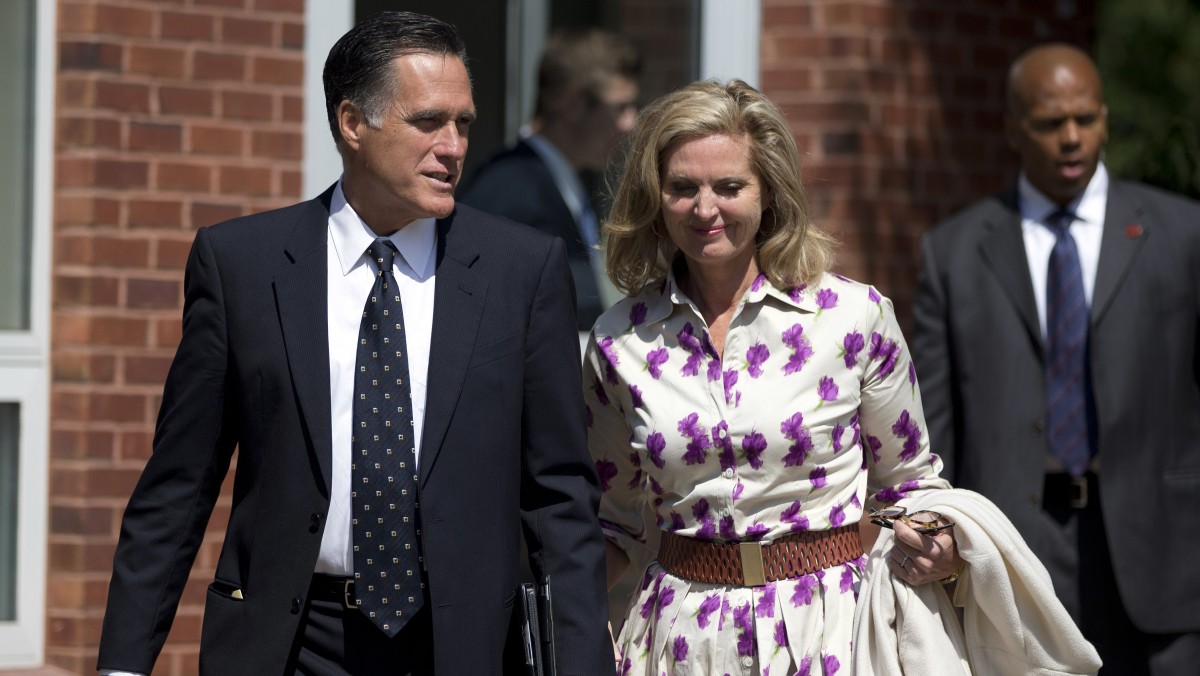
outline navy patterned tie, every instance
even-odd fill
[[[353,546],[355,595],[359,609],[390,638],[424,605],[416,498],[417,474],[409,378],[401,302],[393,268],[396,249],[388,239],[378,238],[367,250],[367,255],[378,265],[378,272],[362,315],[356,365],[352,441]]]
[[[1070,474],[1080,476],[1086,471],[1090,458],[1087,427],[1086,362],[1089,310],[1085,296],[1078,252],[1069,228],[1075,219],[1072,213],[1060,210],[1053,213],[1045,219],[1046,226],[1057,236],[1048,265],[1046,318],[1047,324],[1047,367],[1046,371],[1048,444],[1052,454],[1061,460]]]

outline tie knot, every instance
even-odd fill
[[[367,249],[367,255],[377,264],[379,272],[391,272],[393,265],[395,256],[397,252],[395,246],[389,239],[383,238],[377,238]]]
[[[1070,226],[1076,218],[1073,212],[1065,209],[1060,209],[1051,213],[1043,219],[1045,224],[1059,239],[1067,234]]]

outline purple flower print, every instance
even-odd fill
[[[759,291],[764,285],[767,281],[767,277],[764,273],[760,273],[752,282],[750,289],[752,291]]]
[[[899,458],[904,461],[911,460],[919,450],[922,432],[916,421],[911,418],[908,410],[903,410],[891,429],[895,437],[905,439]]]
[[[732,501],[735,502],[740,498],[742,493],[744,489],[744,485],[739,479],[732,492]]]
[[[837,399],[839,392],[839,388],[831,376],[824,376],[820,378],[818,389],[818,394],[821,400],[817,407],[822,405],[826,402],[831,402]]]
[[[881,303],[882,299],[879,293],[872,287],[868,287],[868,298],[870,302],[877,305],[880,316],[883,316],[883,309]]]
[[[615,366],[619,364],[619,359],[615,350],[612,346],[613,340],[611,336],[606,336],[597,340],[597,345],[601,356],[604,362],[605,379],[611,384],[617,384],[618,382]]]
[[[806,575],[796,580],[793,594],[790,600],[794,607],[807,606],[811,604],[814,596],[815,591],[819,583],[816,577],[812,575]]]
[[[915,481],[905,481],[898,485],[880,490],[876,495],[877,500],[884,503],[891,504],[896,502],[908,496],[910,492],[918,488],[918,483]]]
[[[697,539],[712,540],[716,533],[716,524],[710,511],[710,505],[706,499],[700,498],[692,507],[692,514],[695,520],[699,522],[701,526],[696,535]]]
[[[685,525],[683,518],[679,513],[672,511],[670,514],[670,524],[667,531],[674,532],[684,529]]]
[[[630,384],[629,388],[630,390],[631,402],[634,408],[644,408],[644,403],[641,390],[634,384]]]
[[[806,656],[801,660],[797,674],[797,676],[811,676],[812,656]]]
[[[793,287],[787,290],[788,297],[795,303],[799,303],[803,299],[803,294],[807,287],[807,285],[802,285],[795,287]]]
[[[747,371],[750,377],[757,379],[763,374],[762,366],[769,357],[770,352],[767,346],[760,342],[751,346],[747,351],[745,359],[747,366]]]
[[[609,491],[611,480],[617,476],[618,470],[615,464],[609,460],[600,459],[595,462],[595,469],[599,479],[602,492]]]
[[[812,470],[809,475],[813,490],[819,489],[825,486],[827,482],[826,478],[827,470],[824,466],[819,466]]]
[[[755,646],[753,638],[753,621],[751,615],[750,603],[747,603],[742,606],[734,610],[733,618],[735,626],[738,628],[737,647],[738,654],[741,656],[753,656],[755,652]]]
[[[658,581],[656,581],[656,587],[649,597],[645,600],[639,610],[640,615],[643,619],[647,619],[653,611],[657,601],[659,593],[662,589],[658,586]]]
[[[631,658],[625,657],[621,663],[620,676],[627,676],[631,673],[632,663]]]
[[[714,594],[706,597],[701,603],[697,615],[697,624],[700,629],[706,628],[710,623],[712,614],[720,608],[721,600],[719,596]]]
[[[838,294],[831,289],[826,288],[818,290],[817,299],[817,304],[819,309],[817,315],[819,316],[824,310],[836,307],[838,300]]]
[[[917,379],[915,364],[914,362],[910,361],[908,367],[908,376],[911,387],[915,390]]]
[[[839,423],[834,426],[831,432],[831,441],[832,449],[835,454],[839,453],[843,448],[841,441],[841,438],[845,431],[845,428]]]
[[[688,644],[686,638],[683,636],[677,636],[674,640],[672,647],[672,656],[675,662],[682,662],[686,661],[688,652]]]
[[[743,437],[741,446],[748,463],[754,469],[761,469],[763,464],[762,455],[768,445],[764,436],[756,431],[752,431],[751,433]]]
[[[869,447],[873,462],[878,463],[882,459],[879,452],[882,447],[882,442],[877,438],[867,433],[866,438],[867,444]]]
[[[853,589],[854,575],[854,570],[849,564],[844,564],[840,582],[840,589],[841,593],[847,593]]]
[[[731,542],[740,540],[734,527],[734,520],[732,516],[723,516],[719,522],[719,530],[721,538]]]
[[[771,583],[762,588],[762,593],[760,594],[755,607],[755,616],[759,618],[773,618],[775,613],[776,583]]]
[[[786,648],[789,645],[787,636],[785,623],[782,619],[775,623],[774,630],[774,641],[778,649]]]
[[[810,341],[803,334],[803,327],[798,323],[782,332],[781,341],[793,351],[783,369],[784,374],[788,375],[799,372],[812,356],[813,352]]]
[[[665,464],[663,457],[663,453],[665,449],[665,439],[661,433],[656,431],[649,434],[646,441],[647,453],[650,462],[660,469],[664,468]]]
[[[608,406],[610,402],[601,381],[597,379],[593,385],[593,390],[599,403],[603,406]]]
[[[844,505],[837,504],[831,508],[829,518],[831,526],[835,528],[842,526],[845,521]]]
[[[641,324],[644,321],[647,314],[647,308],[645,304],[640,302],[634,304],[630,310],[629,319],[632,326],[636,326]]]
[[[723,630],[724,622],[730,611],[730,607],[727,598],[722,599],[718,624],[718,631]]]
[[[726,403],[731,405],[735,404],[735,396],[733,389],[738,380],[738,371],[735,369],[730,369],[724,372],[723,377],[724,394]],[[740,399],[740,393],[737,393],[736,399]]]
[[[722,374],[721,369],[721,362],[717,359],[714,358],[709,360],[707,368],[706,375],[708,382],[714,382],[721,378]],[[728,399],[728,391],[726,395]]]
[[[728,431],[728,425],[726,421],[720,420],[711,430],[711,437],[714,447],[720,449],[719,456],[720,465],[722,470],[734,468],[736,464],[736,459],[733,448],[733,443]]]
[[[790,418],[781,423],[781,431],[786,438],[795,442],[789,447],[789,451],[784,458],[784,466],[799,466],[803,464],[813,447],[813,443],[807,430],[803,425],[803,415],[798,411]]]
[[[800,513],[801,507],[801,502],[797,500],[792,502],[781,514],[780,521],[791,524],[790,530],[794,532],[803,532],[808,530],[810,525],[808,518]]]
[[[675,592],[673,588],[669,587],[663,587],[658,594],[658,602],[655,607],[655,620],[661,619],[663,609],[671,605],[673,601]]]
[[[594,421],[594,415],[592,409],[590,405],[585,405],[585,409],[586,427],[590,429],[593,427]]]
[[[691,465],[704,463],[706,459],[706,451],[712,446],[704,427],[698,424],[698,413],[694,412],[678,422],[678,430],[682,435],[691,439],[687,445],[687,450],[683,457],[686,464]]]
[[[863,336],[860,332],[855,331],[846,334],[843,340],[842,349],[839,354],[843,359],[846,369],[853,369],[857,361],[858,355],[865,346],[865,340]]]
[[[835,676],[840,668],[840,662],[836,656],[831,654],[825,654],[822,659],[824,672],[824,676]]]
[[[894,340],[885,339],[877,332],[872,332],[868,353],[869,359],[882,362],[880,373],[880,378],[887,378],[894,370],[899,353],[899,346]]]
[[[659,380],[662,373],[661,366],[667,362],[669,356],[666,347],[660,347],[647,353],[646,360],[647,369],[654,380]]]
[[[681,369],[681,375],[688,376],[694,376],[699,374],[699,366],[703,357],[703,349],[699,340],[694,334],[694,328],[689,321],[676,336],[681,346],[688,351],[689,356],[685,364]]]
[[[695,503],[694,503],[691,509],[692,514],[695,519],[700,520],[707,516],[710,510],[710,506],[706,498],[701,498]]]
[[[770,530],[768,526],[760,522],[757,522],[748,527],[744,539],[748,541],[760,541]]]

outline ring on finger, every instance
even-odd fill
[[[900,562],[899,565],[904,570],[907,563],[910,559],[909,555],[906,554]]]

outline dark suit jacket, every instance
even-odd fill
[[[1112,561],[1121,597],[1134,623],[1145,632],[1200,631],[1200,578],[1194,567],[1200,548],[1200,520],[1193,512],[1200,495],[1200,205],[1144,186],[1111,180],[1091,312],[1089,356],[1097,417],[1100,493]],[[923,242],[923,266],[915,308],[916,323],[912,345],[933,446],[946,460],[947,476],[957,486],[978,490],[1000,506],[1050,570],[1056,587],[1069,583],[1054,562],[1071,556],[1055,533],[1057,525],[1041,508],[1047,448],[1044,432],[1045,400],[1043,344],[1022,235],[1016,189],[975,204],[928,233]]]
[[[163,644],[235,446],[239,448],[229,523],[216,572],[217,581],[243,590],[245,600],[236,600],[218,583],[207,590],[200,667],[207,674],[282,674],[294,644],[328,512],[331,460],[326,261],[330,190],[319,199],[199,230],[187,265],[182,340],[166,381],[152,455],[129,503],[121,528],[100,649],[100,666],[149,673]],[[611,646],[607,639],[602,537],[597,520],[598,489],[586,448],[577,334],[574,327],[570,280],[562,241],[462,206],[438,224],[437,277],[424,432],[420,458],[420,507],[438,674],[497,674],[513,614],[522,524],[535,570],[552,576],[560,672],[591,675],[612,669]]]
[[[559,237],[565,241],[575,283],[579,330],[588,332],[604,309],[595,275],[604,273],[593,269],[587,246],[580,235],[578,225],[562,196],[551,172],[530,145],[521,140],[513,148],[503,151],[487,161],[464,187],[460,195],[461,202],[490,213],[503,216]]]

